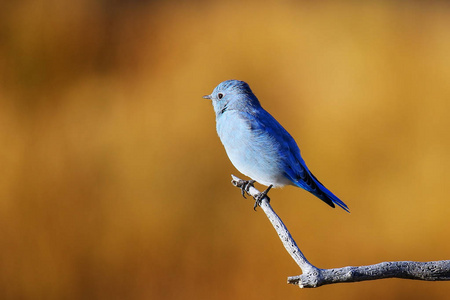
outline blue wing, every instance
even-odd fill
[[[268,135],[273,139],[277,141],[278,147],[278,153],[281,158],[281,167],[283,168],[285,176],[295,185],[302,188],[311,193],[332,207],[335,207],[335,204],[349,212],[348,206],[323,185],[309,170],[301,156],[300,151],[295,141],[289,133],[283,128],[281,124],[266,111],[263,109],[258,111],[257,122],[252,122],[252,130],[257,130]]]

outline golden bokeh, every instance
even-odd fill
[[[26,0],[3,3],[0,12],[0,250],[0,299],[431,299],[448,299],[450,283],[390,279],[301,290],[286,284],[286,278],[301,272],[286,252],[262,211],[254,212],[252,200],[244,200],[230,183],[230,174],[240,175],[229,161],[215,131],[214,115],[210,101],[201,98],[225,79],[246,80],[264,105],[296,139],[312,172],[350,207],[351,214],[331,209],[309,193],[292,187],[271,191],[272,204],[309,260],[320,268],[364,265],[393,260],[450,260],[448,188],[450,164],[450,5],[442,1],[297,2],[177,1]]]

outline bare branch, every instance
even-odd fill
[[[274,211],[269,203],[268,197],[264,197],[261,201],[261,207],[272,224],[284,246],[287,251],[302,270],[302,274],[297,276],[288,277],[288,283],[297,285],[302,288],[311,288],[333,283],[352,282],[390,278],[396,278],[411,279],[433,281],[443,281],[450,280],[450,260],[435,261],[427,262],[402,261],[392,262],[383,262],[378,264],[356,267],[350,266],[341,268],[325,269],[319,269],[310,263],[298,247],[295,241],[282,221]],[[232,184],[240,188],[246,183],[232,174]],[[247,193],[255,198],[260,192],[252,186],[249,186]]]

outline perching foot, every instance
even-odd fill
[[[239,188],[240,186],[242,196],[246,199],[246,198],[245,194],[247,193],[248,194],[250,187],[253,187],[255,182],[255,180],[251,180],[245,181],[247,180],[241,180],[239,183]]]
[[[266,196],[268,200],[268,202],[270,202],[270,198],[267,195],[269,191],[273,186],[274,185],[270,185],[267,189],[257,195],[255,198],[254,210],[256,211],[256,208],[261,205],[261,202]]]

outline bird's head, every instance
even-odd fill
[[[228,80],[221,83],[213,90],[212,94],[203,96],[203,98],[212,100],[212,103],[217,117],[227,110],[246,110],[256,106],[260,105],[258,100],[246,82],[237,80]]]

